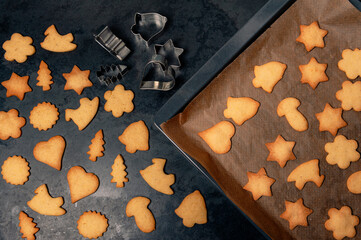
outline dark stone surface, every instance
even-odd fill
[[[76,227],[78,218],[84,211],[95,210],[105,214],[109,221],[109,227],[102,239],[263,239],[262,235],[250,224],[230,201],[179,153],[175,147],[153,126],[153,116],[174,92],[189,78],[264,4],[267,0],[227,1],[162,1],[158,0],[107,1],[0,1],[0,44],[9,39],[13,32],[33,37],[36,53],[24,63],[8,62],[1,56],[0,75],[0,82],[9,79],[12,72],[30,76],[29,83],[33,90],[21,101],[15,97],[5,98],[6,89],[0,85],[0,111],[16,108],[27,121],[20,138],[0,141],[0,165],[9,156],[20,155],[26,158],[30,164],[31,170],[29,181],[22,186],[10,185],[0,178],[0,239],[19,239],[18,214],[22,209],[32,217],[40,229],[36,235],[38,239],[81,239]],[[150,59],[153,49],[149,50],[131,34],[130,30],[135,12],[157,12],[169,17],[164,32],[151,42],[162,44],[171,38],[176,46],[186,49],[180,58],[182,63],[181,74],[174,89],[168,92],[142,91],[138,89],[140,76],[146,62]],[[126,88],[135,92],[134,111],[119,118],[113,117],[111,113],[104,111],[104,93],[108,88],[99,84],[95,74],[100,65],[121,63],[106,52],[93,40],[92,33],[97,33],[104,25],[109,25],[110,29],[119,37],[123,39],[132,52],[123,63],[129,66],[130,70],[121,82]],[[96,193],[74,204],[70,203],[70,195],[66,177],[67,171],[77,164],[96,174],[100,180],[100,186]],[[184,197],[198,188],[205,198],[208,211],[208,223],[190,228],[183,226],[182,221],[174,212]],[[176,174],[176,183],[172,186],[176,194],[169,196],[158,192],[149,187],[141,177],[138,171],[149,166],[153,157],[167,158],[165,172]],[[63,160],[63,166],[60,172],[35,160],[32,153],[33,148],[37,142],[46,140],[55,135],[62,135],[66,140],[67,144]],[[59,217],[41,215],[31,210],[26,204],[34,195],[33,191],[39,186],[46,183],[52,197],[63,196],[67,213]],[[140,119],[145,121],[150,131],[150,151],[128,154],[117,138],[129,124]],[[145,235],[136,226],[133,218],[126,218],[125,208],[128,201],[135,196],[144,196],[151,199],[150,208],[156,218],[156,231]],[[89,126],[80,132],[74,123],[64,121],[65,109],[79,107],[79,98],[86,97],[91,98],[100,96],[100,107],[96,116]],[[72,31],[78,48],[74,51],[67,53],[53,53],[40,48],[40,42],[44,40],[43,32],[54,23],[61,35]],[[31,110],[38,102],[49,101],[59,108],[60,118],[53,128],[44,132],[33,128],[28,119]],[[70,72],[75,64],[83,70],[91,69],[90,79],[95,86],[85,89],[81,96],[72,91],[63,91],[65,80],[61,74]],[[129,181],[124,188],[117,188],[110,181],[111,166],[117,154],[122,154],[126,164]],[[105,140],[105,155],[96,162],[90,162],[86,153],[91,140],[99,129],[103,129]],[[44,92],[35,84],[40,60],[47,62],[52,73],[54,83],[50,91]],[[0,48],[0,55],[3,56],[4,50]]]

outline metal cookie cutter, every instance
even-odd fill
[[[164,28],[167,21],[167,18],[157,13],[136,13],[134,18],[135,24],[131,27],[131,31],[138,39],[142,39],[146,44],[148,46],[149,41],[161,32]]]
[[[154,48],[155,54],[150,62],[148,62],[144,69],[141,81],[140,89],[145,90],[156,90],[167,91],[173,88],[175,84],[176,73],[179,69],[181,65],[179,58],[179,56],[185,51],[181,48],[175,48],[173,42],[170,38],[164,45],[155,44]]]
[[[161,62],[156,61],[152,60],[153,61],[148,62],[145,67],[143,73],[140,86],[140,89],[145,90],[154,90],[167,91],[173,88],[175,84],[175,74],[174,70],[170,67],[166,68],[166,66]]]
[[[100,33],[96,35],[94,34],[95,41],[98,43],[106,50],[111,54],[116,57],[120,60],[124,60],[126,57],[131,51],[126,47],[124,42],[112,33],[108,26],[106,26]]]
[[[127,66],[123,65],[115,65],[113,64],[109,66],[102,66],[99,68],[101,69],[96,72],[96,75],[100,82],[108,86],[110,84],[120,80],[121,79],[122,79],[127,72],[128,71]]]
[[[155,44],[154,47],[155,55],[152,59],[160,59],[163,57],[165,60],[163,60],[166,64],[166,65],[171,67],[175,70],[177,70],[180,68],[181,64],[180,59],[179,61],[179,56],[183,53],[184,49],[175,47],[172,40],[170,38],[165,44],[161,45],[159,44]],[[163,56],[162,57],[158,57],[161,56]]]

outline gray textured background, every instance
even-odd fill
[[[40,229],[36,235],[38,239],[81,239],[76,227],[76,221],[84,211],[95,210],[105,214],[109,221],[109,227],[102,239],[262,239],[261,234],[256,231],[226,197],[190,164],[162,134],[154,128],[152,119],[155,113],[180,86],[188,79],[264,4],[267,0],[191,1],[137,1],[0,1],[0,43],[7,41],[14,32],[33,37],[36,53],[24,63],[9,62],[0,57],[0,81],[8,80],[12,72],[30,76],[29,83],[33,90],[21,101],[15,97],[5,98],[6,89],[0,86],[0,111],[6,111],[15,107],[27,121],[20,138],[0,141],[0,165],[8,156],[21,155],[27,159],[31,166],[29,181],[22,186],[13,186],[0,179],[0,239],[19,239],[18,214],[22,209],[32,217]],[[168,17],[167,25],[161,35],[152,42],[162,44],[170,38],[174,41],[175,46],[184,48],[185,52],[181,55],[182,67],[180,76],[174,89],[169,92],[140,91],[138,88],[141,71],[153,52],[136,42],[130,30],[135,12],[158,12]],[[115,118],[103,109],[105,101],[103,95],[107,88],[99,84],[94,73],[100,65],[116,63],[121,63],[95,43],[91,33],[97,33],[106,24],[116,35],[123,39],[132,52],[124,62],[131,69],[120,83],[135,92],[134,111],[119,118]],[[68,170],[77,164],[96,174],[100,180],[100,186],[96,193],[74,204],[70,203],[70,197],[66,176]],[[208,223],[190,228],[183,227],[182,221],[174,212],[184,197],[198,188],[205,198],[208,211]],[[176,182],[172,187],[176,193],[170,197],[151,189],[140,176],[139,171],[150,165],[153,157],[159,157],[168,159],[165,172],[175,174]],[[55,135],[62,135],[66,140],[67,145],[63,159],[63,166],[60,172],[35,160],[32,154],[33,148],[37,142],[46,140]],[[66,214],[59,217],[41,215],[31,210],[26,204],[34,195],[33,191],[43,183],[47,184],[50,193],[53,197],[64,196]],[[150,131],[150,151],[128,154],[117,138],[129,124],[140,119],[145,121]],[[135,196],[145,196],[151,199],[150,208],[156,218],[156,230],[149,234],[143,234],[136,226],[133,218],[126,218],[125,208],[128,201]],[[65,109],[79,107],[79,98],[86,97],[91,98],[100,96],[100,108],[95,118],[87,128],[79,132],[74,122],[66,122],[64,118]],[[49,101],[59,108],[60,118],[55,126],[50,130],[41,132],[33,128],[28,119],[31,110],[38,102]],[[78,49],[69,53],[52,53],[40,48],[40,42],[44,40],[43,32],[54,23],[60,34],[73,33]],[[65,80],[61,74],[70,72],[75,63],[83,70],[90,69],[93,87],[85,89],[81,96],[72,91],[63,91]],[[117,154],[122,154],[126,164],[129,181],[124,188],[117,188],[110,181],[111,166]],[[103,129],[105,142],[105,155],[95,163],[90,161],[86,153],[91,140],[99,129]],[[49,65],[54,83],[50,91],[44,92],[36,84],[37,70],[42,59]],[[0,48],[0,55],[4,55],[4,50]]]

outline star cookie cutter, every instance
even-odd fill
[[[151,60],[146,65],[143,72],[140,87],[140,89],[145,90],[153,90],[166,91],[170,90],[174,87],[175,83],[175,74],[174,70],[170,67],[166,68],[165,64],[161,62],[157,61]]]
[[[155,44],[154,49],[155,54],[153,55],[152,60],[148,62],[144,68],[142,77],[141,82],[140,89],[145,90],[154,90],[167,91],[172,89],[175,84],[175,80],[181,66],[181,63],[178,57],[183,53],[184,49],[175,47],[172,40],[170,38],[164,45]],[[152,75],[152,77],[148,76]]]
[[[184,51],[184,49],[175,47],[172,40],[170,38],[167,42],[162,45],[159,44],[155,44],[154,47],[155,54],[153,58],[153,59],[164,58],[163,62],[165,62],[167,67],[168,66],[172,68],[176,71],[181,67],[181,63],[179,59],[179,57]]]
[[[111,54],[120,60],[124,60],[128,55],[131,52],[129,48],[128,49],[122,39],[120,39],[115,35],[112,33],[108,26],[106,26],[100,33],[96,35],[94,34],[95,41]]]
[[[134,19],[134,24],[131,28],[131,32],[136,36],[136,38],[141,40],[145,42],[148,47],[148,45],[150,41],[151,40],[161,32],[162,32],[164,28],[167,21],[167,18],[157,13],[136,13]]]
[[[97,71],[96,74],[97,77],[100,82],[100,83],[104,84],[108,86],[112,83],[114,83],[119,80],[122,79],[127,72],[128,70],[127,66],[123,65],[117,65],[111,64],[113,65],[101,66],[100,65],[100,70]]]

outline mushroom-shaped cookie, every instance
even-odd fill
[[[277,108],[277,113],[279,117],[285,116],[291,127],[297,131],[304,131],[308,129],[308,124],[307,120],[302,113],[298,111],[298,108],[301,104],[299,100],[295,98],[291,97],[282,100],[279,104]]]
[[[126,207],[126,213],[127,217],[131,217],[134,216],[135,220],[136,223],[139,229],[144,232],[147,233],[151,232],[155,230],[155,221],[154,217],[152,213],[148,208],[147,206],[149,205],[150,201],[148,198],[144,197],[135,197],[129,201]]]

